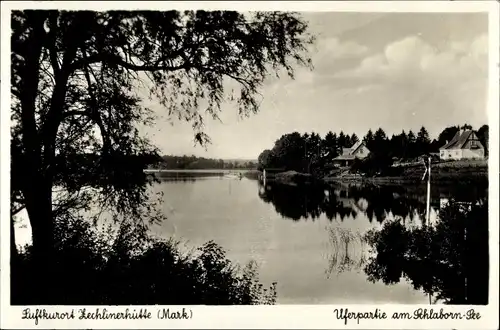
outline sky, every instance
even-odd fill
[[[487,123],[488,26],[487,15],[479,13],[349,13],[329,12],[315,13],[307,12],[302,17],[310,24],[310,31],[318,39],[309,52],[315,69],[297,68],[295,80],[286,77],[268,80],[260,90],[263,96],[259,113],[244,119],[238,118],[236,105],[224,103],[220,121],[207,121],[205,130],[213,142],[205,148],[194,144],[194,135],[190,124],[166,118],[164,109],[157,103],[151,106],[159,118],[152,127],[142,129],[163,154],[182,155],[229,159],[256,159],[264,149],[270,149],[281,135],[295,131],[302,133],[313,131],[323,136],[330,131],[364,136],[369,129],[375,130],[380,127],[389,135],[411,130],[417,132],[424,125],[434,139],[446,126],[468,124],[476,128]]]

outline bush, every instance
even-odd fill
[[[352,165],[350,171],[354,173],[359,172],[366,174],[367,176],[386,175],[392,175],[390,173],[393,162],[392,158],[385,154],[381,153],[376,153],[372,153],[366,158],[362,160],[355,160]]]
[[[198,249],[184,253],[180,250],[179,242],[156,238],[148,235],[145,229],[124,224],[116,231],[107,226],[104,230],[98,230],[90,224],[82,220],[57,221],[56,238],[57,244],[54,260],[55,269],[51,270],[52,281],[41,278],[33,262],[31,245],[26,247],[19,253],[18,262],[12,264],[11,289],[12,304],[20,305],[39,304],[64,305],[93,305],[108,304],[113,305],[186,304],[227,305],[250,304],[274,304],[276,300],[276,283],[266,290],[258,281],[255,263],[251,263],[242,269],[227,259],[222,248],[213,242],[208,242]],[[38,295],[38,287],[54,283],[51,297]]]

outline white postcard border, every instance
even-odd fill
[[[372,328],[403,329],[448,328],[460,329],[464,328],[498,328],[498,276],[499,218],[498,203],[493,202],[499,200],[498,182],[499,174],[499,59],[499,6],[497,1],[377,1],[337,2],[309,1],[279,2],[265,1],[171,2],[167,3],[143,1],[133,2],[72,2],[68,1],[52,2],[13,1],[1,3],[1,50],[1,76],[0,149],[1,214],[0,241],[1,273],[0,328],[17,329],[44,328],[114,328],[130,329],[135,328],[281,328],[300,329],[311,328],[320,329],[343,328],[361,329]],[[258,10],[385,12],[489,12],[489,69],[488,122],[492,138],[490,142],[489,175],[490,188],[489,192],[490,208],[489,212],[490,244],[490,302],[488,306],[393,305],[313,305],[245,306],[120,306],[29,306],[32,311],[39,307],[49,312],[74,312],[76,320],[40,320],[36,327],[33,319],[21,319],[25,306],[10,306],[9,246],[10,242],[8,214],[10,191],[9,181],[10,149],[10,10],[15,9],[90,9],[94,10],[127,9],[231,9],[243,11]],[[437,313],[442,307],[445,312],[464,313],[472,309],[482,317],[476,321],[455,320],[391,320],[392,313],[412,313],[419,308],[434,309]],[[109,312],[146,309],[152,313],[152,319],[139,321],[121,320],[78,320],[80,308],[91,310],[107,308]],[[358,313],[373,312],[377,309],[387,312],[387,320],[349,320],[346,325],[344,319],[337,319],[333,310],[341,308]],[[158,312],[168,309],[172,311],[184,311],[192,317],[186,320],[158,319]]]

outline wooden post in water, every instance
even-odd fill
[[[431,158],[429,155],[428,160],[428,164],[426,167],[426,171],[425,171],[423,179],[424,179],[427,173],[427,189],[426,208],[426,224],[429,225],[430,223],[430,195],[431,187],[430,183],[431,177]],[[429,299],[429,304],[432,304],[432,296],[431,292],[428,293]],[[424,164],[425,166],[425,162],[424,160]]]
[[[431,158],[429,155],[428,160],[428,164],[425,164],[425,159],[424,161],[425,171],[422,180],[423,180],[427,177],[427,190],[426,209],[426,224],[428,225],[430,222],[430,192],[431,188],[430,184],[431,176]]]
[[[427,221],[426,219],[428,226],[430,223],[430,202],[431,184],[431,158],[429,155],[428,162],[428,173],[427,192]]]
[[[465,302],[467,302],[467,288],[468,290],[467,284],[468,286],[467,279],[467,271],[465,272],[464,285],[464,294]],[[468,217],[466,217],[464,228],[464,244],[466,247],[467,249],[467,231]],[[466,251],[466,259],[467,261],[469,250],[468,252],[468,248]]]

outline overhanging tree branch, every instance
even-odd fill
[[[103,155],[109,151],[119,161],[150,153],[154,155],[158,153],[139,133],[137,123],[146,123],[149,110],[145,107],[136,84],[144,74],[153,82],[148,89],[170,113],[177,113],[183,119],[192,123],[199,140],[208,140],[202,129],[203,117],[199,112],[202,100],[208,101],[209,113],[220,112],[225,93],[223,84],[226,76],[236,80],[242,91],[239,102],[239,109],[257,111],[258,107],[255,97],[269,71],[284,68],[291,71],[289,60],[302,59],[298,54],[307,42],[304,38],[306,24],[291,14],[285,13],[279,17],[267,13],[257,14],[252,18],[238,12],[145,12],[65,12],[27,11],[12,14],[12,84],[18,92],[13,93],[19,100],[19,106],[13,103],[12,110],[17,121],[15,125],[20,138],[15,154],[23,155],[13,162],[13,168],[23,169],[15,173],[16,178],[12,179],[23,193],[33,230],[33,247],[49,260],[53,237],[52,233],[57,214],[52,211],[52,189],[55,184],[72,193],[90,183],[99,198],[95,202],[107,204],[125,218],[142,221],[146,217],[151,218],[146,176],[142,170],[147,160],[124,162],[123,166],[94,168],[98,155],[77,155],[85,148],[103,143]],[[79,205],[67,205],[69,215],[81,205],[90,206],[90,199],[78,199]],[[98,126],[101,134],[89,128],[90,122]],[[13,210],[17,211],[17,205],[12,200]]]
[[[103,139],[103,154],[107,154],[111,148],[110,138],[102,120],[99,115],[96,111],[92,111],[86,110],[85,111],[79,110],[71,110],[73,111],[68,111],[63,114],[62,120],[66,119],[73,116],[83,116],[87,117],[95,123],[99,128],[101,132],[101,135]]]
[[[87,66],[101,62],[105,62],[109,64],[113,64],[118,65],[130,70],[135,71],[147,71],[151,72],[156,71],[176,71],[184,69],[189,69],[190,65],[186,62],[180,65],[163,65],[157,64],[153,65],[149,64],[140,65],[131,63],[126,61],[119,56],[105,53],[101,53],[99,54],[95,54],[87,57],[75,62],[72,66],[72,70],[82,69]]]

